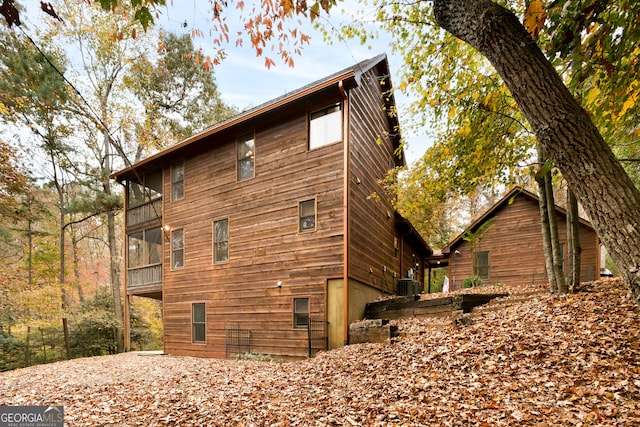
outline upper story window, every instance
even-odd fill
[[[222,220],[214,221],[214,246],[213,250],[214,254],[214,263],[218,263],[228,261],[229,255],[229,240],[228,219],[224,219]]]
[[[184,229],[176,229],[171,232],[171,268],[176,269],[183,268],[184,264]]]
[[[309,199],[311,200],[306,200],[299,203],[299,232],[308,231],[312,231],[316,229],[316,199]]]
[[[158,169],[158,170],[143,174],[141,178],[142,182],[134,181],[130,181],[128,187],[128,207],[134,207],[162,197],[162,170]]]
[[[249,134],[238,138],[237,143],[237,181],[240,182],[254,177],[255,147],[254,134]]]
[[[182,199],[184,196],[184,170],[185,164],[184,160],[176,162],[171,165],[172,187],[172,201],[176,201]]]
[[[328,107],[311,113],[309,117],[309,150],[313,149],[337,142],[341,141],[343,129],[342,122],[342,103],[337,103]]]

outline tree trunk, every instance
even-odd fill
[[[577,199],[571,189],[567,187],[567,234],[568,256],[568,284],[569,292],[574,292],[579,286],[581,279],[580,275],[581,263],[581,254],[582,250],[579,235],[579,219]]]
[[[74,230],[72,230],[72,251],[73,261],[74,279],[77,292],[80,304],[84,304],[84,298],[81,280],[80,279],[79,263],[78,248],[78,240],[76,234]]]
[[[59,281],[61,289],[62,311],[62,322],[65,348],[67,359],[71,359],[70,340],[67,315],[68,303],[68,299],[65,286],[66,286],[65,263],[65,227],[64,223],[65,219],[63,200],[63,194],[60,193],[60,215],[59,258],[60,256],[59,265],[60,270],[59,273]]]
[[[541,219],[541,227],[543,242],[543,252],[545,260],[545,265],[551,293],[556,293],[558,288],[555,273],[553,266],[553,253],[551,239],[546,192],[546,181],[543,173],[538,173],[535,178],[539,188],[539,204]],[[541,146],[537,145],[538,161],[542,166],[546,160]]]
[[[115,218],[115,212],[111,210],[106,213],[107,220],[108,243],[110,255],[110,278],[111,282],[114,306],[114,312],[116,319],[116,335],[117,349],[118,353],[124,352],[123,305],[121,291],[120,268],[120,259],[116,235]],[[103,191],[105,195],[112,196],[111,182],[109,176],[111,172],[110,149],[111,140],[107,130],[104,131],[105,145],[105,154],[103,170],[104,174],[102,180]]]
[[[557,292],[561,294],[566,294],[568,291],[563,267],[564,253],[562,246],[560,243],[557,218],[555,206],[555,202],[551,172],[550,171],[544,175],[545,185],[545,191],[546,205],[548,213],[551,245],[553,262],[553,269],[557,286]]]
[[[124,351],[123,314],[120,275],[120,261],[115,229],[115,214],[111,211],[107,212],[108,238],[110,254],[110,272],[114,305],[114,310],[116,319],[117,331],[117,349],[119,353]]]
[[[434,0],[434,13],[437,23],[455,36],[468,43],[486,56],[504,80],[546,152],[553,160],[586,212],[604,245],[621,272],[634,300],[640,304],[640,206],[640,193],[599,133],[586,112],[568,90],[553,67],[513,13],[489,0]]]

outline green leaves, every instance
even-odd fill
[[[142,8],[137,9],[135,13],[135,20],[140,22],[144,30],[148,30],[147,29],[154,21],[149,9],[150,8],[144,7],[140,7]]]

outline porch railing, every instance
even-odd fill
[[[130,269],[127,272],[127,290],[142,290],[147,288],[151,285],[157,285],[161,286],[162,282],[162,264],[154,265]]]
[[[127,209],[127,226],[131,226],[162,218],[162,197],[138,206]]]

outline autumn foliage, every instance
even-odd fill
[[[70,425],[175,425],[244,426],[257,425],[306,426],[443,426],[638,425],[640,421],[640,309],[631,300],[619,280],[593,282],[571,297],[550,296],[545,288],[506,287],[511,296],[472,316],[470,321],[457,328],[451,321],[405,320],[399,324],[405,335],[388,344],[359,344],[320,354],[313,359],[287,363],[203,359],[131,353],[69,361],[0,374],[0,404],[65,404],[65,421]]]

